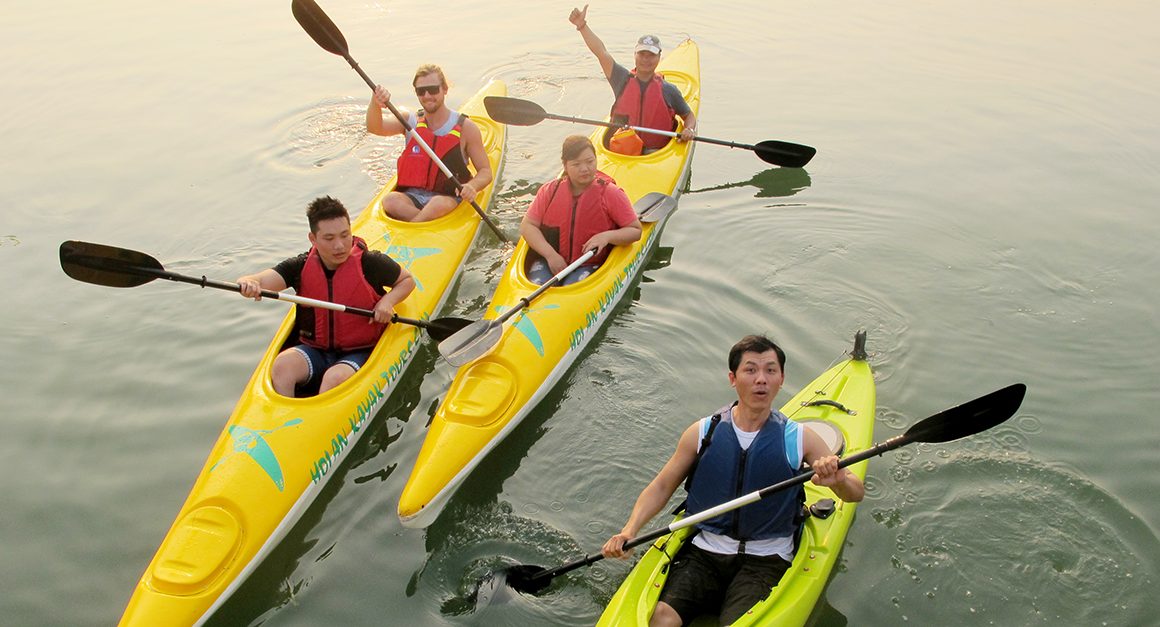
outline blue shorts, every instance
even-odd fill
[[[445,194],[440,194],[426,189],[414,187],[404,187],[396,190],[409,198],[417,209],[423,209],[430,200],[437,196],[448,196]]]
[[[334,351],[325,351],[302,343],[292,348],[297,351],[306,359],[309,372],[307,380],[299,385],[299,387],[306,388],[321,381],[322,375],[331,367],[338,364],[346,364],[356,372],[364,365],[372,352],[373,348],[368,348],[345,353]]]

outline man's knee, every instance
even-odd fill
[[[418,212],[424,222],[442,217],[450,213],[459,205],[460,201],[457,197],[443,195],[439,195],[431,198],[426,204],[421,212]]]
[[[649,623],[650,627],[679,627],[683,622],[680,616],[673,607],[664,602],[658,602]]]
[[[327,369],[323,376],[320,387],[320,394],[341,384],[354,375],[355,371],[348,364],[339,363]]]
[[[276,357],[271,370],[272,383],[276,391],[285,396],[293,396],[295,387],[305,382],[309,377],[309,364],[306,359],[299,351],[292,349],[287,349]]]
[[[384,197],[381,204],[385,213],[389,216],[396,219],[407,221],[411,221],[419,212],[410,197],[401,192],[392,191]]]

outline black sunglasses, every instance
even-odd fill
[[[441,91],[442,87],[441,85],[432,85],[428,86],[415,86],[415,92],[417,96],[430,95],[435,95]]]

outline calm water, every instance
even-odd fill
[[[880,439],[900,432],[920,418],[1018,380],[1030,386],[1022,411],[1008,424],[965,442],[905,448],[870,463],[869,492],[818,617],[819,625],[1154,625],[1160,572],[1160,430],[1156,430],[1160,227],[1160,71],[1154,2],[889,2],[740,3],[626,2],[592,7],[589,22],[626,62],[641,28],[672,44],[690,35],[702,46],[702,134],[747,143],[777,138],[817,146],[817,158],[803,171],[769,169],[750,153],[705,145],[697,150],[691,183],[638,290],[546,401],[473,477],[430,530],[403,530],[393,511],[429,417],[454,374],[430,345],[328,491],[227,609],[231,622],[271,624],[592,624],[629,565],[609,562],[576,572],[552,595],[476,610],[462,600],[479,576],[503,562],[558,564],[595,549],[616,529],[687,423],[730,399],[723,354],[745,332],[769,332],[790,352],[786,394],[797,390],[847,349],[854,330],[868,328],[878,383]],[[118,619],[136,581],[159,544],[284,310],[169,283],[119,291],[76,283],[60,272],[56,248],[69,238],[144,250],[175,271],[232,279],[305,247],[304,204],[326,192],[359,209],[390,176],[399,142],[364,136],[365,85],[341,60],[320,50],[292,20],[288,2],[96,3],[59,0],[10,6],[0,27],[0,122],[2,317],[0,480],[0,615],[5,625],[109,625]],[[597,65],[565,20],[570,4],[500,1],[440,9],[372,1],[324,1],[367,73],[401,94],[419,62],[442,63],[458,103],[493,76],[554,112],[592,118],[607,111],[608,95]],[[513,234],[537,184],[556,173],[559,139],[588,128],[547,122],[511,131],[496,221]],[[485,236],[471,259],[450,315],[479,316],[504,263],[502,247]]]

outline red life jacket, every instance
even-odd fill
[[[665,101],[662,88],[663,76],[657,72],[648,83],[642,95],[640,87],[640,81],[636,79],[636,73],[634,69],[624,89],[614,104],[611,112],[614,120],[627,117],[627,125],[670,131],[676,130],[675,111]],[[652,133],[639,133],[645,148],[661,148],[670,141],[671,137]]]
[[[598,233],[621,227],[608,214],[608,204],[613,201],[609,192],[615,185],[615,181],[605,173],[598,171],[594,182],[574,201],[567,178],[563,178],[547,183],[545,187],[550,186],[548,204],[543,214],[540,227],[547,240],[569,264],[585,253],[582,248],[585,242]],[[600,266],[610,251],[610,245],[584,265]]]
[[[428,127],[425,116],[419,117],[411,136],[397,162],[397,186],[420,188],[446,195],[454,195],[456,191],[455,183],[448,178],[420,145],[414,135],[421,137],[432,150],[461,182],[465,182],[471,178],[470,172],[467,168],[461,145],[462,127],[468,116],[460,113],[453,128],[447,135],[436,136],[433,130]]]
[[[373,309],[381,297],[365,278],[362,266],[362,255],[367,249],[365,241],[356,236],[349,257],[335,271],[329,281],[316,248],[312,247],[301,274],[299,294],[306,297],[334,302],[357,308]],[[367,318],[353,314],[325,309],[296,306],[296,317],[300,342],[324,350],[346,352],[374,346],[387,326],[369,322]]]

